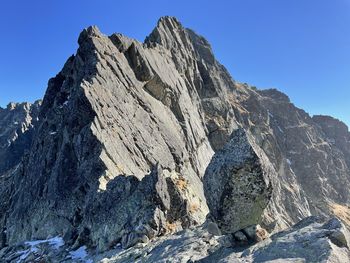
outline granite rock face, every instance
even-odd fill
[[[160,19],[156,27],[143,43],[119,34],[105,36],[95,26],[83,30],[78,39],[79,47],[76,53],[68,59],[61,72],[50,80],[42,103],[19,105],[0,110],[0,164],[0,215],[1,247],[13,246],[26,240],[45,239],[49,237],[62,237],[66,245],[75,250],[85,246],[97,253],[114,248],[119,242],[124,249],[158,239],[162,236],[204,223],[209,211],[225,234],[259,223],[271,233],[288,227],[311,215],[336,215],[340,207],[346,216],[350,197],[350,152],[348,128],[341,122],[326,116],[311,116],[294,106],[286,95],[276,90],[259,90],[233,80],[227,71],[215,58],[208,42],[192,30],[184,28],[175,18],[165,17]],[[235,213],[243,207],[241,218]],[[237,197],[236,190],[243,193]],[[240,200],[232,205],[231,200]]]

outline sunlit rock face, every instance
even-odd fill
[[[83,30],[78,39],[79,47],[75,55],[68,59],[61,72],[50,80],[42,103],[15,105],[0,110],[0,158],[5,161],[0,164],[0,229],[3,239],[2,245],[12,245],[20,241],[62,236],[67,245],[75,249],[84,246],[102,251],[110,249],[120,242],[125,248],[186,228],[199,225],[205,221],[213,198],[220,199],[221,191],[213,193],[209,188],[231,178],[231,190],[242,190],[235,178],[257,180],[253,185],[243,184],[249,191],[256,186],[262,191],[254,197],[261,198],[261,206],[256,211],[252,202],[239,227],[227,230],[227,233],[257,222],[269,231],[276,231],[287,227],[312,214],[333,214],[336,206],[345,206],[350,202],[349,133],[345,124],[328,117],[312,117],[292,104],[287,96],[276,90],[259,90],[233,80],[225,68],[215,58],[208,42],[192,30],[184,28],[175,18],[165,17],[160,19],[156,27],[143,43],[119,34],[105,36],[95,26]],[[250,154],[246,159],[239,150],[239,144],[233,138],[240,133]],[[210,172],[213,184],[203,189],[203,175]],[[232,215],[227,205],[223,205],[223,215]],[[219,222],[223,219],[219,214],[215,216]],[[239,164],[231,161],[242,158]],[[233,210],[241,207],[239,201]],[[226,167],[230,168],[226,176]]]

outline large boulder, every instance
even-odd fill
[[[216,153],[210,163],[205,173],[203,181],[205,194],[211,217],[217,224],[222,233],[233,233],[237,231],[259,223],[261,221],[264,210],[267,206],[272,194],[272,188],[270,180],[271,174],[275,172],[272,166],[242,128],[234,131],[229,142],[225,146],[224,148]]]

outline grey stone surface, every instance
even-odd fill
[[[99,262],[190,262],[224,262],[350,262],[350,252],[348,247],[349,232],[339,220],[334,218],[326,221],[316,217],[309,217],[291,228],[274,235],[269,238],[250,247],[234,247],[228,248],[222,245],[222,237],[207,236],[206,231],[199,229],[193,230],[188,233],[183,233],[159,241],[144,247],[118,253],[115,255],[104,258]],[[339,241],[333,238],[334,235],[339,236]]]
[[[113,263],[135,263],[140,262],[144,263],[153,262],[161,263],[172,262],[182,263],[193,262],[209,263],[214,262],[222,263],[235,262],[239,263],[262,262],[322,262],[343,263],[350,262],[349,242],[350,238],[349,232],[341,222],[335,218],[326,220],[315,217],[310,217],[303,220],[294,226],[251,246],[227,246],[227,236],[214,236],[208,233],[205,228],[199,227],[189,230],[185,230],[172,235],[160,237],[148,243],[139,243],[132,248],[122,249],[119,244],[107,252],[96,255],[95,251],[81,247],[75,250],[70,249],[57,238],[33,242],[27,242],[16,247],[1,249],[0,254],[1,258],[13,262],[17,262],[21,256],[24,262],[31,262],[38,259],[57,262],[90,262]],[[80,251],[80,258],[76,256],[76,251]]]
[[[239,129],[234,131],[228,143],[219,151],[215,154],[207,168],[203,180],[204,190],[211,216],[218,225],[220,230],[224,234],[234,233],[240,230],[256,224],[261,223],[264,210],[267,206],[271,198],[272,193],[271,178],[276,177],[274,169],[262,151],[256,151],[253,143],[243,129]]]
[[[33,135],[35,125],[37,121],[38,114],[41,101],[38,101],[32,104],[30,103],[9,103],[5,109],[0,108],[0,174],[4,173],[19,164],[26,150],[29,150]]]
[[[201,113],[200,100],[184,77],[178,71],[167,55],[168,51],[163,47],[144,48],[141,43],[115,35],[109,37],[102,35],[96,27],[90,27],[82,32],[79,38],[79,47],[77,54],[68,59],[63,69],[55,78],[51,79],[41,107],[37,128],[24,171],[13,180],[18,181],[19,189],[13,190],[11,207],[5,216],[9,244],[33,238],[44,238],[48,236],[63,235],[70,238],[75,248],[83,244],[104,250],[153,216],[157,211],[161,211],[171,229],[176,229],[203,222],[208,211],[201,186],[201,178],[213,152],[206,135],[206,128]],[[173,203],[158,206],[148,188],[142,188],[143,193],[139,195],[134,192],[139,183],[158,164],[165,168]],[[149,72],[148,81],[139,78],[142,71]],[[144,196],[151,195],[152,202],[148,203]],[[137,59],[145,62],[136,67]],[[114,44],[118,41],[125,42],[122,46]],[[21,223],[30,219],[29,225]],[[126,199],[129,195],[135,198]]]

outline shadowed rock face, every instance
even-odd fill
[[[0,174],[1,174],[14,167],[20,162],[24,152],[30,148],[33,134],[33,128],[37,122],[38,114],[41,101],[38,101],[33,104],[29,103],[11,103],[4,109],[0,108]]]
[[[220,184],[215,175],[219,175],[223,182],[235,177],[244,178],[238,171],[246,172],[255,183],[246,188],[258,186],[262,191],[262,205],[251,223],[248,212],[242,218],[250,224],[260,220],[263,227],[273,231],[284,228],[311,214],[331,214],[334,204],[344,205],[350,201],[349,145],[341,141],[350,138],[346,126],[336,121],[310,116],[293,105],[287,96],[275,90],[256,90],[245,84],[235,82],[221,64],[216,61],[208,42],[191,30],[184,28],[175,18],[163,17],[143,44],[120,34],[105,36],[95,27],[89,27],[80,34],[78,52],[68,59],[61,72],[49,82],[39,113],[33,110],[30,116],[40,115],[33,134],[27,141],[19,154],[24,159],[19,163],[6,152],[6,159],[12,164],[0,165],[1,176],[0,187],[0,228],[6,244],[14,244],[20,241],[60,235],[74,248],[83,245],[105,251],[121,241],[125,248],[154,237],[204,222],[208,209],[204,195],[202,182],[204,173],[214,181],[207,188]],[[238,143],[229,136],[241,130],[250,158],[237,151]],[[210,194],[208,189],[207,199],[215,214],[217,200],[226,198]],[[1,119],[0,132],[8,130],[9,125]],[[231,180],[230,189],[236,189],[236,180]],[[230,170],[231,177],[225,178],[226,169]],[[238,203],[233,210],[240,208],[242,204]],[[224,215],[228,206],[224,204]],[[215,152],[216,156],[208,167]],[[234,164],[235,159],[243,161]],[[18,163],[18,169],[11,169]],[[222,158],[223,164],[216,163]],[[29,153],[23,156],[24,149]],[[326,123],[336,128],[329,128]]]
[[[1,203],[0,206],[0,220],[1,230],[0,248],[8,244],[6,232],[6,222],[7,214],[10,210],[10,205],[12,201],[14,188],[16,187],[16,183],[13,179],[12,174],[18,172],[23,168],[23,164],[21,162],[25,157],[27,152],[30,148],[34,131],[34,127],[38,121],[38,113],[41,102],[38,101],[33,104],[27,103],[11,103],[4,109],[0,108],[0,196]]]

